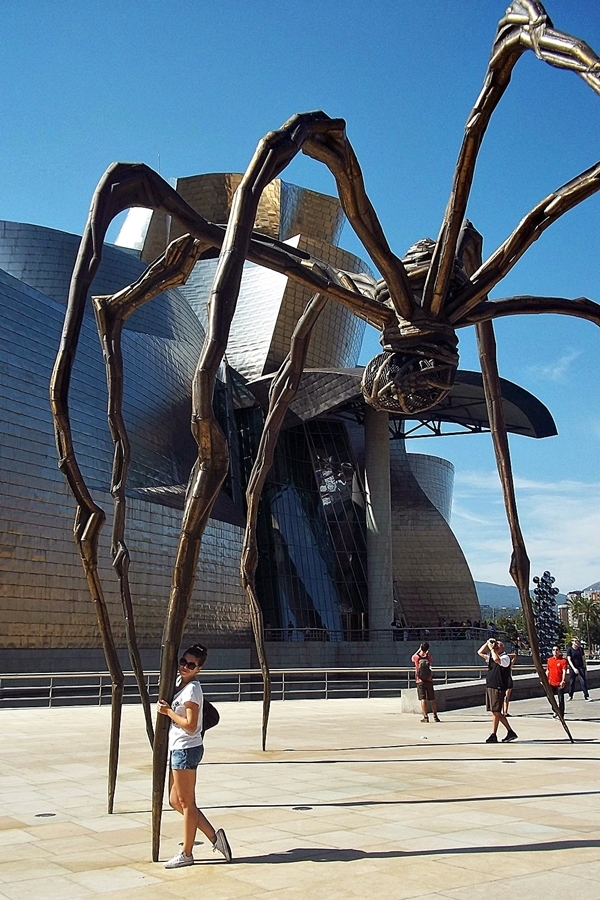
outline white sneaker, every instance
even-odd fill
[[[590,698],[589,696],[584,698],[586,702],[593,702],[591,696]]]
[[[194,861],[193,855],[188,855],[181,851],[165,863],[164,864],[164,868],[169,869],[183,867],[193,865]]]
[[[232,856],[231,849],[224,831],[223,829],[218,829],[216,832],[216,839],[213,845],[213,851],[219,851],[225,858],[228,863],[232,861]]]

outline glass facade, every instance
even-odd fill
[[[344,425],[339,421],[317,420],[282,432],[262,497],[258,525],[259,563],[257,574],[257,589],[267,627],[281,630],[282,637],[299,640],[313,639],[332,640],[356,639],[356,633],[366,629],[367,588],[364,496]],[[255,409],[238,412],[245,478],[249,476],[264,419],[261,411]]]

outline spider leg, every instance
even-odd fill
[[[397,313],[402,317],[410,320],[414,311],[415,303],[406,271],[402,262],[390,249],[375,211],[366,193],[362,173],[354,151],[345,134],[345,128],[333,125],[326,130],[318,130],[306,140],[302,148],[304,153],[327,165],[335,178],[342,207],[349,221],[382,275],[390,292],[390,299]],[[324,116],[323,112],[294,116],[287,125],[314,115]],[[328,120],[333,123],[337,120]]]
[[[72,281],[67,315],[59,350],[51,379],[50,396],[60,466],[77,503],[74,531],[91,597],[94,602],[106,661],[111,676],[112,692],[111,703],[112,709],[109,753],[108,812],[113,812],[117,776],[121,714],[124,679],[113,636],[97,565],[99,536],[105,521],[104,511],[93,501],[78,463],[73,444],[68,403],[70,376],[78,340],[86,293],[83,289],[79,304],[73,303],[74,286]],[[157,273],[152,266],[137,283],[111,298],[104,298],[109,322],[113,309],[122,310],[122,318],[115,323],[114,343],[103,341],[109,376],[109,422],[118,429],[112,433],[115,440],[115,458],[113,467],[112,486],[115,491],[115,520],[113,528],[113,562],[119,574],[130,656],[144,707],[148,737],[152,743],[153,734],[149,705],[135,634],[128,582],[129,557],[124,541],[119,539],[124,522],[124,492],[128,455],[128,443],[122,420],[118,423],[123,382],[111,392],[111,376],[118,381],[117,370],[122,367],[119,338],[123,319],[139,305],[170,285],[155,277],[154,292],[140,300],[140,280],[148,292],[152,275]],[[133,292],[135,299],[126,310],[128,292]]]
[[[248,483],[246,494],[247,504],[247,518],[241,558],[241,580],[248,597],[256,643],[261,645],[260,659],[265,689],[263,697],[262,749],[266,749],[266,741],[271,692],[270,676],[264,648],[264,637],[262,613],[256,594],[255,577],[258,562],[257,525],[259,502],[266,478],[271,467],[279,434],[289,406],[297,391],[304,367],[311,334],[319,315],[328,299],[316,293],[309,302],[297,324],[291,339],[291,348],[272,383],[269,394],[269,406],[256,457]]]
[[[92,499],[78,464],[72,440],[68,406],[68,393],[71,359],[67,368],[61,367],[62,378],[58,377],[56,363],[50,386],[50,401],[60,468],[68,483],[76,502],[76,509],[73,532],[80,555],[90,595],[94,604],[105,658],[111,679],[111,724],[109,744],[108,791],[108,813],[112,815],[116,787],[124,678],[117,652],[101,581],[98,572],[98,548],[99,536],[105,521],[105,513]],[[62,349],[63,357],[69,352],[64,343]]]
[[[223,333],[223,305],[220,295],[225,283],[230,289],[233,283],[228,276],[243,264],[244,251],[250,260],[273,269],[342,303],[370,323],[380,326],[395,316],[393,311],[358,291],[344,288],[340,278],[306,254],[261,235],[248,236],[246,222],[242,241],[233,233],[209,222],[189,207],[163,179],[143,164],[116,164],[109,167],[99,184],[94,196],[73,272],[61,340],[51,379],[50,394],[60,467],[76,499],[77,505],[75,532],[91,595],[95,602],[113,687],[113,710],[119,709],[123,677],[114,645],[101,588],[97,578],[98,535],[105,519],[104,512],[92,499],[83,479],[74,450],[68,400],[71,374],[77,348],[87,293],[101,260],[103,240],[110,222],[121,210],[136,206],[164,211],[185,225],[201,243],[203,249],[227,245],[216,274],[210,332],[195,376],[192,390],[195,403],[193,431],[202,449],[191,477],[190,497],[192,504],[184,519],[174,578],[177,585],[176,593],[192,591],[187,564],[198,554],[199,541],[219,486],[207,484],[218,470],[227,471],[227,454],[223,437],[214,420],[202,413],[198,399],[203,389],[209,404],[216,371],[227,341],[228,324]],[[109,810],[113,807],[120,714],[114,712],[112,725],[109,780]],[[169,621],[182,633],[185,615],[176,604]],[[268,157],[273,146],[263,155],[264,175],[270,168],[274,179],[279,170]],[[174,668],[171,664],[172,679],[162,678],[164,686],[174,683]],[[177,650],[171,643],[169,657],[173,663]],[[282,169],[287,160],[276,154]],[[195,506],[197,500],[204,511],[199,514]],[[234,222],[239,218],[239,210],[231,217]],[[255,165],[251,175],[256,179],[258,173]],[[167,752],[163,739],[160,754]],[[213,448],[215,465],[210,462]]]
[[[515,230],[479,268],[470,278],[468,283],[458,292],[447,310],[449,321],[456,325],[475,307],[512,268],[528,249],[550,225],[571,209],[600,190],[600,162],[593,166],[552,193],[534,207],[521,221]]]
[[[178,216],[180,220],[189,220],[208,246],[221,239],[221,230],[209,223],[187,206],[171,187],[144,164],[117,164],[108,167],[95,192],[72,275],[63,330],[50,382],[50,397],[60,468],[69,484],[77,505],[74,529],[75,539],[79,548],[91,596],[95,604],[107,665],[111,674],[113,711],[109,757],[109,813],[113,808],[118,756],[118,738],[123,687],[123,675],[116,651],[103,593],[97,571],[97,555],[99,535],[105,520],[105,513],[92,499],[78,464],[73,442],[69,408],[69,393],[71,374],[77,350],[87,293],[101,260],[103,242],[109,223],[121,210],[138,205],[161,209]]]
[[[517,509],[509,447],[502,404],[502,396],[496,358],[496,346],[492,321],[484,321],[476,325],[477,342],[482,371],[487,410],[493,439],[498,471],[502,487],[506,512],[510,531],[513,549],[510,567],[510,574],[518,589],[524,614],[534,664],[551,706],[572,743],[573,739],[560,711],[548,682],[544,666],[540,658],[533,608],[529,592],[530,564],[519,522]]]
[[[108,227],[116,215],[128,208],[139,207],[165,212],[182,224],[189,233],[202,243],[201,253],[210,248],[222,248],[226,231],[224,227],[211,223],[189,206],[165,180],[145,164],[135,163],[112,163],[103,175],[95,191],[72,276],[62,342],[75,350],[86,296],[101,260],[103,243]],[[247,259],[278,272],[341,303],[370,324],[379,327],[394,318],[393,311],[375,300],[356,291],[347,289],[338,278],[332,277],[332,270],[320,264],[304,252],[259,233],[252,233],[247,252]],[[70,360],[59,353],[56,365],[58,382],[68,378]],[[396,281],[405,274],[403,265],[398,261],[400,267]],[[337,123],[341,120],[332,120],[320,112],[325,121]],[[384,256],[387,246],[386,242],[379,255]],[[362,196],[359,190],[355,189],[358,200]],[[393,272],[386,275],[394,281]]]
[[[152,747],[154,735],[149,697],[138,647],[129,579],[130,554],[125,539],[126,499],[125,492],[130,459],[130,444],[122,412],[123,388],[123,365],[121,339],[124,321],[138,308],[168,288],[180,285],[186,281],[197,260],[201,247],[200,242],[189,235],[185,235],[170,245],[162,256],[149,267],[135,283],[111,296],[93,298],[93,305],[106,367],[108,394],[108,421],[114,445],[114,454],[111,481],[111,493],[114,499],[114,509],[111,548],[113,566],[118,576],[129,656],[136,679],[144,711],[147,734]]]
[[[532,314],[558,314],[569,315],[589,320],[600,327],[600,305],[586,298],[582,297],[571,300],[565,298],[523,295],[506,298],[482,301],[454,324],[457,328],[509,315]]]
[[[189,607],[201,540],[214,502],[227,473],[228,454],[226,441],[213,412],[212,400],[217,371],[225,352],[240,287],[244,262],[248,255],[258,204],[263,190],[289,163],[303,149],[325,162],[331,169],[340,187],[359,175],[354,168],[345,168],[348,159],[351,164],[354,156],[344,134],[344,121],[331,119],[321,112],[295,115],[277,131],[272,131],[261,140],[233,198],[231,211],[208,303],[208,331],[192,383],[192,431],[198,445],[198,458],[190,477],[163,636],[161,660],[161,682],[165,699],[170,699],[175,683],[177,656]],[[156,728],[153,754],[152,853],[154,861],[158,860],[162,807],[167,759],[167,720],[160,716]],[[374,225],[367,215],[370,204],[358,187],[348,202],[353,215],[352,201],[362,202],[361,211],[365,214],[364,226],[367,231]],[[342,151],[346,154],[343,161],[337,157]]]
[[[214,502],[227,473],[228,454],[226,441],[214,415],[212,401],[217,372],[225,351],[239,292],[244,262],[247,257],[259,201],[263,190],[282,171],[309,140],[336,132],[334,145],[342,140],[344,123],[318,112],[293,116],[280,130],[271,132],[262,139],[234,195],[229,219],[208,303],[208,331],[192,383],[192,431],[198,445],[198,458],[190,476],[163,637],[161,660],[161,682],[165,699],[170,699],[175,683],[177,656],[189,607],[201,540]],[[163,795],[166,772],[168,723],[165,717],[159,717],[156,728],[153,754],[152,853],[154,861],[158,859]]]
[[[533,50],[540,59],[555,67],[569,69],[579,74],[594,91],[600,94],[600,59],[588,45],[573,36],[555,30],[541,3],[536,0],[514,0],[499,24],[481,92],[468,118],[458,158],[451,192],[434,253],[423,296],[423,307],[433,315],[438,315],[442,312],[447,295],[459,234],[465,214],[479,148],[492,115],[509,83],[513,69],[521,55],[528,49]]]

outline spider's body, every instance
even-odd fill
[[[489,301],[488,296],[542,232],[566,212],[600,189],[600,162],[543,198],[487,260],[482,259],[482,238],[465,218],[478,151],[493,113],[509,83],[513,68],[527,49],[552,66],[576,72],[596,94],[600,94],[600,58],[583,41],[555,29],[539,0],[514,0],[499,23],[482,89],[467,120],[448,202],[437,240],[419,240],[401,260],[392,252],[365,189],[360,166],[345,132],[345,122],[319,111],[297,114],[261,140],[235,194],[227,227],[214,225],[189,206],[168,183],[144,164],[113,163],[97,187],[73,274],[63,335],[50,387],[60,463],[78,503],[75,531],[92,597],[97,602],[115,694],[113,737],[118,734],[118,714],[123,678],[106,623],[105,607],[97,566],[98,536],[105,516],[91,497],[77,462],[69,422],[68,391],[86,296],[99,263],[107,227],[118,213],[133,206],[159,210],[177,221],[189,233],[175,240],[137,282],[109,298],[94,298],[109,380],[109,418],[115,443],[113,555],[126,601],[128,556],[124,538],[125,483],[130,450],[120,408],[123,375],[119,339],[123,318],[166,288],[185,281],[198,258],[221,251],[209,301],[209,326],[192,385],[192,431],[198,445],[198,458],[190,476],[164,634],[161,674],[165,700],[175,677],[178,652],[188,610],[202,535],[228,468],[227,445],[211,406],[216,378],[227,344],[245,259],[281,273],[315,292],[294,330],[289,354],[272,382],[268,415],[247,490],[247,520],[241,567],[264,678],[263,742],[265,746],[271,685],[263,645],[262,616],[253,585],[257,562],[256,531],[258,501],[282,423],[303,371],[310,333],[328,297],[381,330],[383,352],[364,369],[363,389],[367,402],[376,408],[410,416],[436,405],[451,390],[458,362],[456,330],[473,324],[476,329],[486,401],[513,547],[510,571],[521,596],[534,662],[555,713],[559,712],[540,660],[529,591],[529,563],[518,520],[491,320],[500,316],[545,313],[578,316],[600,325],[600,305],[587,299],[521,296]],[[327,166],[335,179],[342,208],[383,279],[377,283],[337,270],[253,229],[261,193],[301,151]],[[154,742],[153,855],[157,859],[161,805],[166,769],[166,726],[160,721]],[[110,798],[116,777],[116,738],[111,746]]]
[[[401,260],[407,274],[413,308],[409,319],[403,317],[394,308],[385,279],[376,283],[374,297],[391,313],[381,329],[381,341],[384,352],[370,361],[365,368],[362,383],[362,392],[367,403],[375,409],[409,415],[418,414],[440,403],[452,388],[459,361],[457,348],[458,338],[453,327],[447,323],[442,315],[435,317],[426,314],[423,309],[423,295],[435,248],[435,242],[428,237],[412,245]],[[452,297],[468,282],[468,274],[462,257],[456,256],[448,288],[448,296]],[[481,246],[478,234],[468,222],[462,232],[469,238],[469,247]]]

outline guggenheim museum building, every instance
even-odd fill
[[[405,452],[407,439],[419,426],[439,434],[443,422],[467,432],[489,428],[480,374],[459,370],[453,390],[443,403],[411,422],[366,408],[360,391],[362,369],[357,365],[365,324],[340,305],[329,300],[311,337],[306,369],[286,419],[260,506],[257,587],[265,623],[268,655],[272,665],[390,664],[398,658],[392,623],[403,628],[433,628],[440,622],[481,618],[471,572],[449,525],[454,473],[451,463],[440,458]],[[73,536],[74,501],[58,467],[48,388],[62,328],[71,273],[80,237],[37,225],[0,221],[0,618],[0,672],[104,668],[96,617]],[[126,322],[122,339],[125,379],[123,409],[133,453],[127,489],[127,541],[131,556],[130,576],[139,644],[147,666],[157,663],[188,476],[197,452],[190,430],[190,383],[204,338],[206,303],[217,260],[198,261],[185,286],[168,290],[135,312]],[[250,667],[255,661],[248,608],[238,572],[245,516],[245,490],[263,426],[271,379],[288,353],[292,332],[311,292],[279,274],[248,262],[215,397],[215,411],[229,443],[230,468],[203,539],[187,631],[189,639],[208,643],[213,665]],[[80,467],[96,501],[108,513],[100,550],[100,571],[115,635],[121,648],[125,644],[118,584],[110,559],[112,441],[108,426],[105,367],[92,308],[88,303],[71,385],[71,423]],[[344,218],[337,199],[275,180],[262,197],[255,229],[310,253],[315,258],[352,273],[370,273],[367,263],[338,246]],[[111,294],[135,280],[181,230],[165,215],[137,209],[128,214],[115,245],[106,245],[92,293]],[[212,222],[226,223],[239,174],[208,174],[177,179],[174,186],[187,202]],[[513,383],[502,381],[504,406],[509,431],[538,438],[556,433],[551,415],[537,399]],[[377,530],[370,525],[367,500],[377,506]]]

